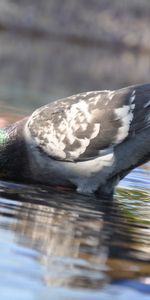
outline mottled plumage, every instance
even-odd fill
[[[28,133],[33,139],[47,154],[56,159],[68,161],[80,161],[90,159],[104,154],[104,150],[117,144],[123,141],[127,136],[129,132],[132,133],[131,121],[133,120],[135,107],[134,98],[134,90],[129,93],[128,89],[117,91],[116,92],[104,91],[84,93],[69,97],[65,99],[51,103],[35,111],[29,119],[26,126]]]
[[[23,133],[28,159],[30,172],[25,171],[25,176],[36,181],[48,184],[76,185],[78,192],[89,193],[99,190],[105,193],[113,192],[113,188],[117,181],[136,166],[148,160],[150,156],[150,84],[133,86],[114,91],[97,91],[81,93],[58,101],[53,102],[38,109],[30,116],[23,127]]]

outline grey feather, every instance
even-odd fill
[[[100,91],[83,93],[72,96],[49,104],[36,110],[29,119],[26,126],[26,130],[38,147],[48,155],[54,159],[66,161],[83,161],[92,159],[104,155],[104,152],[128,139],[150,125],[150,107],[149,103],[150,95],[150,84],[139,86],[133,86],[114,91]]]

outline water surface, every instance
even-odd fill
[[[65,191],[43,186],[22,185],[0,180],[0,291],[1,299],[10,300],[49,299],[74,300],[78,299],[91,300],[108,300],[113,298],[117,300],[136,299],[145,300],[150,298],[150,164],[147,164],[129,174],[120,184],[113,200],[79,195],[71,191]]]

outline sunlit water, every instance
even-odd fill
[[[3,300],[41,299],[82,300],[107,300],[112,299],[121,300],[138,299],[143,300],[150,299],[150,163],[140,168],[136,169],[126,178],[120,184],[113,201],[109,199],[98,199],[94,196],[82,196],[70,191],[63,191],[41,186],[29,186],[0,181],[0,295]]]

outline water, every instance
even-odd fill
[[[98,199],[94,196],[83,196],[71,191],[56,190],[42,186],[23,185],[0,181],[0,293],[1,299],[8,300],[52,299],[71,300],[108,300],[113,298],[117,300],[136,299],[145,300],[150,298],[150,179],[150,163],[135,170],[120,183],[113,201],[109,199]]]
[[[116,299],[129,299],[134,296],[138,299],[148,299],[150,292],[150,215],[149,188],[148,184],[150,171],[142,168],[134,171],[122,182],[113,201],[109,200],[98,199],[94,196],[90,197],[78,195],[73,192],[57,191],[51,188],[21,185],[0,181],[0,188],[0,289],[1,299],[68,299],[111,299],[113,293]]]

